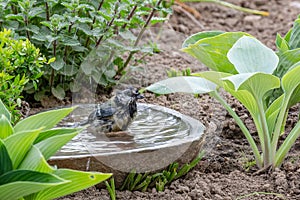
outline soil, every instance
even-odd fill
[[[144,192],[117,191],[117,199],[226,199],[300,199],[300,140],[297,141],[282,166],[274,171],[260,174],[254,174],[258,169],[250,163],[254,159],[247,141],[234,121],[218,102],[206,95],[202,95],[195,99],[192,95],[176,94],[156,97],[150,93],[146,92],[144,102],[162,105],[176,110],[199,120],[207,125],[212,121],[216,123],[218,127],[216,135],[211,138],[206,146],[207,154],[191,172],[167,186],[164,192],[157,192],[154,188]],[[284,34],[289,30],[300,11],[300,1],[294,0],[254,0],[250,1],[242,0],[227,0],[231,2],[246,7],[270,12],[270,16],[265,17],[248,14],[213,4],[205,3],[188,3],[202,15],[199,19],[191,18],[177,6],[174,7],[174,13],[167,24],[168,28],[177,31],[179,36],[184,38],[194,33],[207,30],[242,31],[250,33],[271,48],[275,49],[274,41],[277,33]],[[146,58],[144,72],[132,72],[130,84],[140,88],[167,77],[166,71],[172,69],[184,69],[189,66],[193,72],[197,71],[206,70],[206,67],[198,63],[174,49],[179,48],[182,41],[175,37],[171,46],[176,47],[172,50],[164,51],[151,57]],[[91,200],[110,199],[107,190],[93,187],[85,190],[59,199],[62,200],[72,200],[87,199]],[[224,93],[223,95],[239,114],[253,134],[257,133],[248,112],[236,101],[229,95]],[[296,108],[291,110],[288,126],[292,126],[297,119]],[[179,43],[178,47],[174,44]]]

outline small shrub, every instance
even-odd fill
[[[53,128],[59,121],[71,112],[75,108],[68,108],[57,110],[53,110],[35,115],[29,117],[19,122],[13,127],[11,123],[11,115],[0,99],[0,191],[0,199],[22,199],[26,200],[43,199],[52,199],[72,193],[86,188],[96,184],[110,177],[112,174],[105,174],[97,172],[85,172],[68,169],[58,169],[49,165],[46,160],[50,158],[59,149],[81,131],[80,129],[70,128]]]
[[[34,46],[29,40],[17,40],[13,39],[12,35],[10,30],[4,29],[0,34],[0,97],[7,106],[14,116],[16,116],[16,121],[18,118],[18,112],[15,110],[16,106],[20,106],[23,92],[28,93],[34,92],[37,88],[38,82],[43,73],[43,67],[46,63],[46,59],[40,53],[39,49]]]

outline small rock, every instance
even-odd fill
[[[295,1],[291,1],[293,2],[290,2],[289,6],[292,7],[300,9],[300,2]]]
[[[252,24],[258,23],[256,22],[262,18],[263,17],[256,15],[248,15],[244,17],[244,21],[249,24],[254,25]]]

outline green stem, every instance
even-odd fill
[[[286,155],[289,151],[295,142],[296,140],[300,135],[300,121],[298,121],[296,125],[289,134],[287,138],[285,139],[283,143],[280,147],[276,153],[275,162],[274,168],[275,167],[279,167],[283,161],[286,156]]]
[[[266,167],[270,165],[272,161],[274,161],[272,157],[271,159],[271,140],[270,136],[266,119],[265,114],[264,107],[263,109],[263,104],[262,100],[257,100],[259,99],[255,98],[258,106],[260,119],[262,131],[263,136],[264,140],[263,147],[261,148],[264,148],[264,152],[263,157],[264,167]]]
[[[154,8],[152,8],[152,10],[147,19],[146,22],[142,28],[142,29],[139,33],[137,38],[133,46],[134,47],[136,47],[139,43],[141,39],[143,34],[148,26],[157,8],[160,4],[162,1],[163,0],[159,0],[156,4]],[[134,52],[130,52],[130,53],[123,66],[118,69],[117,74],[121,74],[121,73],[128,65],[134,54]]]
[[[181,2],[205,2],[214,3],[227,7],[244,12],[252,14],[260,15],[265,16],[269,16],[269,13],[264,11],[260,11],[252,9],[250,9],[238,6],[224,1],[218,0],[181,0]]]
[[[275,156],[277,153],[276,152],[279,138],[281,133],[283,121],[285,118],[290,97],[290,95],[286,94],[285,94],[282,105],[280,108],[280,110],[276,123],[274,131],[271,146],[272,144],[272,155],[274,159],[276,159]],[[295,126],[293,130],[296,128]],[[287,139],[286,137],[286,139],[285,142]],[[276,165],[275,162],[274,164]]]
[[[243,122],[236,113],[232,109],[222,97],[215,91],[208,93],[222,104],[224,107],[235,120],[237,124],[238,124],[249,143],[251,147],[254,154],[257,166],[260,168],[262,167],[262,162],[259,150],[258,149],[256,144],[249,131]]]

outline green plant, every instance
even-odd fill
[[[51,199],[66,195],[86,188],[96,184],[110,177],[112,174],[105,174],[97,172],[85,172],[68,169],[58,169],[49,165],[46,160],[50,158],[53,154],[76,135],[80,132],[81,129],[71,128],[53,128],[59,121],[71,112],[75,108],[66,108],[58,110],[53,110],[37,114],[20,121],[13,127],[11,123],[11,115],[0,99],[0,101],[0,182],[0,199],[20,199],[24,200],[35,199]]]
[[[289,108],[300,101],[300,79],[298,75],[300,72],[300,62],[290,65],[286,73],[281,78],[273,74],[283,61],[282,57],[278,57],[275,52],[265,46],[258,40],[246,33],[238,32],[201,32],[190,37],[184,42],[182,51],[189,53],[214,71],[208,71],[191,74],[194,76],[176,77],[164,80],[145,88],[156,93],[163,94],[178,92],[197,93],[195,94],[208,93],[222,104],[235,120],[241,129],[248,141],[254,154],[257,166],[262,169],[270,167],[274,168],[280,166],[289,151],[300,134],[300,122],[298,122],[284,140],[282,144],[279,144],[280,134],[284,132],[285,122]],[[242,103],[249,111],[253,119],[258,133],[259,141],[258,145],[243,122],[234,111],[219,94],[219,88],[223,88]],[[269,105],[267,103],[272,90],[279,88],[284,92]],[[299,32],[295,31],[289,36],[299,43],[300,42]],[[289,58],[294,61],[299,58]],[[262,148],[260,152],[258,147]],[[297,51],[300,52],[298,47]]]
[[[111,200],[116,200],[116,194],[115,187],[114,178],[112,177],[109,182],[107,181],[105,181],[105,184],[108,191],[110,195]]]
[[[120,190],[128,190],[132,191],[137,190],[146,191],[148,187],[155,187],[157,191],[163,191],[165,187],[165,185],[169,184],[173,181],[185,175],[192,169],[197,165],[202,158],[205,152],[201,151],[197,156],[191,163],[187,163],[180,167],[178,163],[176,162],[169,165],[168,168],[160,172],[154,174],[144,173],[136,173],[134,170],[130,173],[129,173],[124,182]]]
[[[144,32],[148,26],[166,20],[162,13],[171,13],[170,5],[160,0],[149,0],[145,1],[141,0],[136,1],[130,0],[107,0],[91,1],[87,0],[81,1],[77,0],[57,1],[59,0],[47,1],[28,0],[14,1],[5,0],[0,2],[0,20],[1,26],[14,30],[20,38],[26,38],[36,45],[47,58],[56,57],[55,61],[51,63],[51,67],[45,68],[44,79],[40,85],[41,91],[35,96],[37,100],[51,91],[57,98],[63,99],[66,91],[70,90],[75,93],[78,89],[74,80],[78,73],[82,72],[97,84],[108,87],[116,83],[116,78],[125,74],[130,61],[136,52],[145,52],[149,53],[153,52],[152,48],[139,47],[138,45]],[[133,35],[132,30],[139,33]],[[128,57],[122,55],[127,52]]]
[[[46,58],[42,56],[39,50],[31,43],[27,40],[15,40],[12,35],[10,30],[3,29],[0,33],[0,64],[1,62],[0,71],[0,97],[7,106],[9,110],[17,120],[19,116],[16,110],[16,106],[20,106],[21,102],[22,94],[31,93],[38,89],[37,88],[38,82],[43,73],[43,67],[46,63]]]

